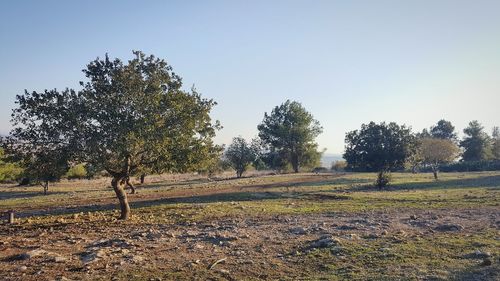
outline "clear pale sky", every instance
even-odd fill
[[[411,125],[416,132],[435,123],[442,118],[449,120],[461,131],[470,120],[477,119],[491,132],[491,127],[500,123],[500,0],[439,0],[291,1],[87,1],[0,1],[0,133],[8,134],[10,114],[16,95],[28,91],[77,86],[84,77],[81,71],[88,62],[106,54],[126,60],[132,58],[131,50],[140,50],[166,59],[182,77],[186,88],[194,84],[205,97],[215,99],[218,103],[212,115],[225,127],[217,136],[217,143],[229,143],[232,137],[240,135],[250,139],[257,134],[256,125],[262,121],[263,114],[287,99],[298,100],[322,123],[325,132],[317,139],[321,147],[328,149],[327,153],[342,153],[345,133],[371,121],[392,121]]]

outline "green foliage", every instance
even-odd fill
[[[411,155],[415,142],[415,138],[411,135],[411,130],[404,125],[400,126],[392,122],[387,124],[384,122],[378,124],[371,122],[361,126],[361,130],[355,130],[346,134],[346,149],[343,157],[347,162],[349,169],[357,171],[369,171],[373,172],[394,170],[402,168],[407,158]]]
[[[450,163],[458,157],[460,151],[457,145],[453,141],[449,139],[431,138],[425,138],[420,141],[420,153],[422,156],[422,162],[431,168],[434,174],[435,179],[438,178],[437,174],[439,170],[439,166],[443,164]]]
[[[492,171],[500,171],[500,160],[483,160],[481,161],[464,161],[452,163],[448,164],[440,165],[440,170],[443,172],[461,172]]]
[[[256,147],[246,142],[245,138],[239,137],[235,137],[225,152],[224,156],[236,172],[239,179],[242,175],[250,165],[255,162],[258,154]]]
[[[268,155],[263,157],[264,161],[271,167],[282,169],[289,163],[295,172],[298,172],[300,167],[313,167],[319,164],[322,152],[318,152],[318,145],[315,141],[315,138],[322,133],[322,128],[317,120],[298,102],[287,100],[286,102],[274,108],[269,116],[266,112],[262,123],[258,125],[259,136]]]
[[[382,174],[389,171],[403,168],[406,161],[413,152],[415,145],[415,137],[411,134],[411,130],[404,125],[400,126],[393,122],[386,124],[385,122],[378,124],[372,122],[361,125],[361,130],[355,130],[346,134],[346,146],[343,158],[347,161],[348,169],[358,171],[366,171],[379,172],[379,178],[376,185],[380,187],[385,185],[378,185],[386,182]]]
[[[88,177],[86,168],[84,164],[78,164],[68,168],[70,169],[66,172],[65,177],[68,179],[83,179]]]
[[[460,143],[460,145],[464,150],[462,157],[464,161],[476,161],[487,160],[492,157],[491,142],[489,136],[485,133],[483,129],[484,129],[478,121],[475,120],[470,122],[468,127],[463,130],[466,136]]]
[[[377,177],[377,181],[376,179],[375,185],[380,188],[387,186],[390,182],[392,178],[391,174],[388,172],[382,171],[381,173],[380,171]]]
[[[442,139],[446,139],[455,142],[457,141],[457,135],[455,131],[455,128],[450,121],[447,121],[443,119],[442,119],[437,122],[436,126],[432,126],[430,130],[430,136],[434,138]]]
[[[57,155],[58,159],[50,163],[89,163],[96,171],[105,170],[114,177],[113,184],[123,207],[128,207],[122,186],[127,178],[139,171],[152,173],[197,171],[210,165],[221,149],[213,143],[214,134],[220,127],[218,122],[212,122],[209,113],[216,104],[213,100],[204,98],[192,88],[190,92],[181,89],[182,83],[181,79],[164,60],[138,52],[134,52],[135,58],[125,63],[118,59],[111,60],[108,56],[92,61],[83,71],[88,80],[80,83],[82,89],[78,91],[67,89],[61,92],[55,90],[27,93],[17,97],[18,108],[14,110],[12,120],[14,128],[10,134],[11,148],[17,151],[24,151],[30,156],[39,154]]]
[[[4,151],[1,147],[0,150],[0,182],[5,183],[9,183],[18,181],[21,177],[24,171],[22,167],[20,167],[19,163],[15,163],[9,162],[8,158],[5,155]]]

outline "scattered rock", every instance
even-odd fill
[[[416,220],[419,218],[415,215],[410,215],[410,220]]]
[[[307,230],[305,228],[301,227],[296,227],[291,229],[290,228],[290,233],[297,235],[303,235],[307,234]]]
[[[434,230],[439,231],[445,232],[452,231],[460,231],[464,229],[465,228],[461,225],[457,224],[443,224],[434,228]]]
[[[24,266],[19,266],[18,269],[19,271],[23,272],[27,270],[27,266],[26,266],[22,265]]]
[[[489,258],[485,258],[480,265],[483,266],[488,266],[492,265],[492,260]]]
[[[59,263],[63,263],[67,261],[68,259],[66,257],[58,256],[54,256],[52,259],[53,262]]]
[[[19,255],[16,259],[25,260],[40,256],[47,254],[48,253],[44,250],[40,249],[34,249],[36,250],[29,251],[25,253]]]
[[[326,235],[319,238],[319,239],[312,242],[311,241],[310,248],[325,248],[339,245],[340,244],[340,240],[331,236]]]
[[[491,253],[487,252],[485,252],[478,250],[476,250],[472,253],[467,254],[463,257],[467,258],[476,259],[483,259],[491,257]]]

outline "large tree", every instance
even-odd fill
[[[235,170],[238,178],[240,178],[250,165],[255,162],[258,153],[256,147],[250,143],[247,142],[244,138],[240,137],[234,137],[232,143],[228,147],[224,154],[225,159],[230,163],[231,167]]]
[[[426,138],[421,140],[420,145],[420,152],[423,159],[423,163],[431,168],[435,179],[438,180],[438,174],[440,165],[451,162],[457,158],[460,151],[457,145],[453,141],[448,139],[432,138]]]
[[[183,172],[202,169],[221,149],[212,142],[216,130],[220,127],[218,122],[212,122],[209,113],[216,103],[212,100],[203,98],[193,89],[189,91],[182,90],[182,80],[164,60],[138,52],[134,52],[135,58],[125,63],[118,59],[113,60],[108,57],[94,60],[83,71],[89,81],[80,83],[82,89],[78,91],[67,89],[61,92],[56,90],[28,93],[17,97],[18,108],[13,111],[13,129],[9,138],[14,148],[29,151],[64,151],[68,162],[87,163],[97,170],[105,170],[112,176],[111,184],[120,203],[121,219],[127,219],[131,213],[124,188],[131,176],[138,172]]]
[[[401,126],[393,122],[387,124],[384,122],[378,124],[371,122],[368,124],[362,124],[361,129],[348,132],[345,139],[346,145],[343,157],[347,162],[349,169],[360,171],[370,171],[378,173],[377,181],[377,185],[380,189],[389,182],[386,173],[392,170],[402,168],[408,158],[414,150],[415,142],[415,137],[411,134],[411,129],[403,125]]]
[[[263,144],[268,147],[269,152],[275,157],[280,158],[272,160],[276,162],[280,159],[290,164],[295,172],[298,173],[301,166],[316,165],[322,153],[318,151],[318,146],[314,139],[322,132],[322,128],[319,123],[299,102],[287,100],[286,102],[274,108],[270,114],[265,113],[262,123],[258,125],[259,136]]]
[[[457,135],[455,131],[455,128],[450,121],[447,121],[443,119],[442,119],[438,121],[436,125],[431,127],[430,132],[431,137],[441,139],[446,139],[455,142],[457,141]]]
[[[484,131],[484,127],[477,121],[475,120],[470,122],[468,127],[464,129],[465,137],[460,143],[460,145],[464,150],[462,157],[464,161],[476,161],[487,160],[491,158],[491,144],[489,136]]]

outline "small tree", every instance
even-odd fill
[[[96,171],[105,170],[112,176],[111,184],[119,201],[121,210],[121,219],[127,219],[130,215],[130,209],[124,187],[129,181],[130,177],[140,171],[149,171],[159,173],[168,171],[175,172],[198,171],[208,164],[220,151],[220,147],[213,144],[214,132],[221,127],[218,122],[213,123],[209,114],[216,102],[203,98],[193,89],[189,92],[181,89],[182,84],[181,79],[164,60],[135,51],[135,58],[125,63],[118,59],[111,60],[106,54],[105,59],[95,59],[83,71],[89,81],[79,83],[83,88],[79,91],[68,89],[61,92],[56,90],[27,93],[17,97],[18,108],[14,110],[12,120],[14,127],[9,138],[13,148],[19,151],[29,147],[28,151],[64,151],[62,160],[66,163],[89,163]]]
[[[64,154],[59,151],[40,151],[34,152],[24,151],[23,156],[22,164],[24,168],[24,177],[31,183],[40,184],[43,188],[45,196],[48,192],[49,188],[49,183],[58,181],[65,175],[69,168],[69,167]]]
[[[247,143],[245,139],[241,137],[234,137],[232,143],[228,147],[225,153],[225,157],[231,165],[231,166],[236,172],[239,179],[246,170],[256,159],[257,153],[255,149],[251,144]]]
[[[411,129],[404,125],[400,126],[393,122],[386,124],[385,122],[378,124],[371,122],[368,124],[363,124],[360,130],[355,130],[347,133],[345,139],[346,143],[345,152],[343,156],[347,163],[349,169],[360,171],[372,171],[378,173],[376,184],[379,188],[384,187],[390,180],[387,173],[395,169],[403,168],[405,162],[410,155],[415,144],[415,138],[411,133]]]
[[[263,122],[258,126],[259,136],[264,146],[268,146],[269,157],[273,162],[282,164],[285,162],[290,164],[295,172],[298,173],[301,166],[314,166],[318,164],[322,154],[318,150],[318,146],[315,142],[315,138],[322,133],[322,128],[317,120],[298,102],[288,100],[280,106],[276,106],[269,115],[265,113]]]
[[[484,129],[478,121],[475,120],[470,122],[468,127],[463,130],[466,136],[460,143],[460,145],[464,150],[462,157],[463,161],[476,161],[487,160],[491,158],[491,142],[489,136],[484,131]]]
[[[452,162],[454,160],[458,157],[460,151],[457,145],[452,141],[448,139],[429,138],[421,139],[421,154],[423,159],[423,163],[431,168],[435,179],[438,180],[438,174],[440,165]]]

